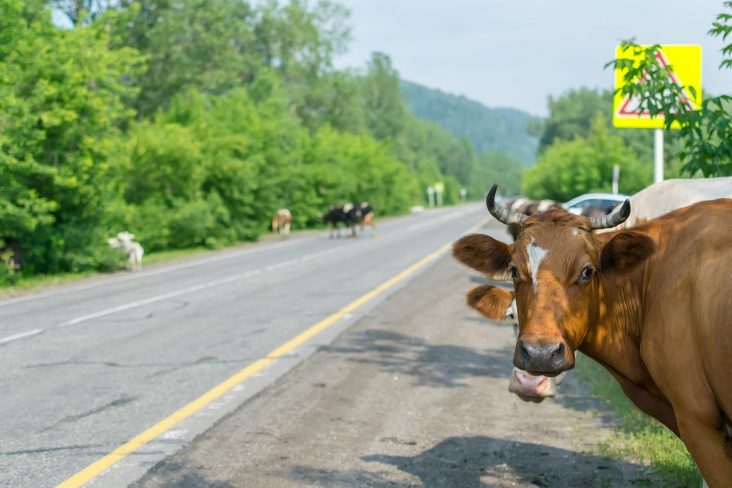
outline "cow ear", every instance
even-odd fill
[[[479,312],[488,319],[495,320],[502,320],[505,316],[507,310],[510,306],[513,300],[513,293],[507,290],[497,287],[489,285],[482,285],[470,290],[467,294],[467,304]]]
[[[641,263],[655,251],[655,244],[653,240],[645,234],[637,231],[629,230],[625,230],[620,232],[610,239],[605,245],[602,250],[600,260],[600,270],[603,271],[609,270],[623,272],[631,270],[637,265]]]
[[[462,263],[484,274],[492,275],[505,272],[510,262],[511,258],[508,246],[504,243],[483,234],[471,234],[463,237],[454,243],[452,252],[454,257]]]

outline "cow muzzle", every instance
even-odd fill
[[[543,375],[536,376],[514,367],[511,376],[508,391],[515,394],[525,401],[538,403],[543,401],[546,397],[554,397],[556,394],[556,383],[554,378],[550,378]]]
[[[574,368],[574,356],[570,348],[562,341],[544,341],[520,339],[517,342],[514,357],[514,366],[536,375],[554,376],[562,372]]]

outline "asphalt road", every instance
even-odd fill
[[[482,205],[469,205],[392,219],[379,225],[376,237],[328,239],[326,232],[232,250],[136,273],[126,273],[57,288],[33,295],[0,301],[0,486],[54,487],[169,416],[247,366],[263,359],[271,362],[251,376],[182,418],[156,431],[156,435],[117,456],[98,476],[87,474],[88,486],[127,486],[162,459],[190,443],[192,439],[274,381],[420,274],[416,272],[354,309],[335,317],[331,326],[274,361],[266,355],[461,234],[486,216]]]
[[[602,412],[602,402],[592,398],[571,372],[559,389],[559,396],[538,405],[523,402],[506,390],[515,340],[510,325],[488,322],[464,304],[465,292],[483,279],[445,255],[423,273],[294,369],[195,440],[192,444],[155,466],[134,488],[468,488],[513,487],[597,488],[639,486],[670,486],[653,479],[644,465],[609,459],[597,454],[597,446],[614,428],[613,419]]]

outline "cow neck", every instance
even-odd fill
[[[645,383],[649,375],[641,357],[639,345],[642,331],[642,311],[646,266],[641,265],[636,270],[622,274],[601,272],[596,290],[594,320],[579,349],[587,355],[611,368],[635,384]]]

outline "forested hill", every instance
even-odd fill
[[[526,164],[535,162],[538,139],[529,135],[526,130],[527,121],[537,118],[525,112],[509,108],[490,108],[463,96],[457,96],[411,82],[402,80],[401,87],[410,110],[416,117],[434,122],[457,137],[463,137],[470,141],[477,153],[496,151],[516,157]]]

